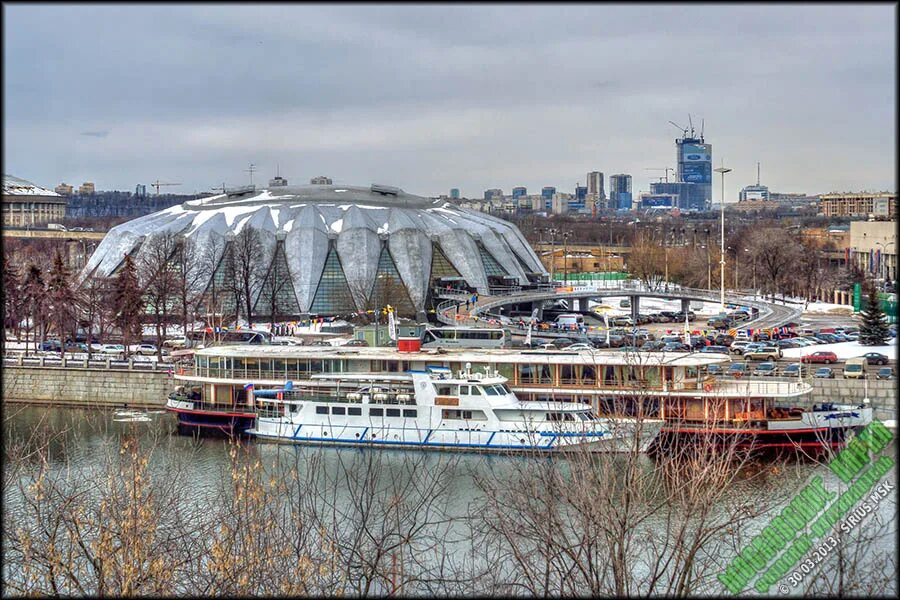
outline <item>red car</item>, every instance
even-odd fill
[[[824,351],[819,351],[801,357],[801,362],[806,363],[820,363],[831,364],[837,362],[838,358],[834,352]]]

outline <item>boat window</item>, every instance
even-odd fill
[[[551,412],[553,413],[546,413],[546,419],[552,422],[571,421],[575,421],[575,417],[570,413]]]
[[[347,410],[347,414],[353,416],[357,416],[361,415],[361,408],[359,407],[348,407]]]
[[[383,409],[381,408],[370,408],[369,413],[370,416],[375,416],[379,417],[383,416]]]
[[[326,406],[317,406],[316,409],[316,414],[328,414],[328,407]]]
[[[470,391],[468,390],[470,390],[469,386],[460,386],[459,390],[459,394],[462,395],[469,395]]]
[[[502,392],[498,391],[496,387],[492,385],[489,385],[484,387],[485,392],[488,396],[492,396],[501,395]]]
[[[457,386],[449,385],[435,385],[437,395],[444,396],[457,396]]]
[[[501,384],[499,387],[501,388],[504,394],[510,394],[511,392],[510,388],[505,384]]]
[[[404,409],[402,412],[403,417],[412,418],[416,418],[417,416],[417,410],[413,409]]]
[[[484,412],[480,410],[452,410],[446,409],[442,411],[442,418],[445,419],[481,420],[487,420]]]
[[[345,407],[340,407],[336,406],[331,408],[331,414],[336,415],[344,415],[345,413]]]
[[[401,412],[400,409],[394,409],[388,408],[390,409],[386,409],[386,416],[391,417],[397,417],[401,416]]]

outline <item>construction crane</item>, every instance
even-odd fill
[[[665,171],[665,182],[668,183],[668,172],[670,171],[675,172],[675,169],[670,167],[667,167],[663,168],[646,168],[643,170],[652,170],[656,171],[663,170]],[[660,177],[660,182],[662,182],[664,177]]]
[[[669,121],[669,123],[681,130],[684,138],[688,137],[688,128],[683,127],[672,121]]]
[[[166,186],[172,186],[181,185],[181,183],[177,183],[161,182],[158,180],[155,182],[150,184],[151,186],[156,188],[156,195],[159,195],[160,191],[159,187]]]

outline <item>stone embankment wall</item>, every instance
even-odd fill
[[[148,372],[95,368],[19,366],[6,364],[3,368],[3,401],[87,407],[144,408],[160,408],[165,406],[167,397],[175,385],[173,377],[164,371]]]
[[[175,385],[173,377],[164,371],[145,371],[95,368],[20,366],[6,364],[3,375],[3,401],[80,406],[113,407],[163,407],[168,395]],[[830,402],[853,403],[862,401],[866,394],[863,380],[829,379],[814,379],[811,401],[815,403]],[[896,419],[897,395],[894,381],[868,380],[868,396],[878,419]]]
[[[851,403],[861,403],[866,395],[866,385],[863,380],[843,379],[813,379],[813,390],[810,397],[814,403],[830,402]],[[897,399],[896,380],[879,380],[869,379],[868,384],[868,396],[876,418],[881,420],[896,419]]]

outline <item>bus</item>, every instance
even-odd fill
[[[509,341],[509,335],[505,329],[498,328],[443,327],[445,328],[427,328],[422,335],[422,348],[502,348],[507,346]]]

